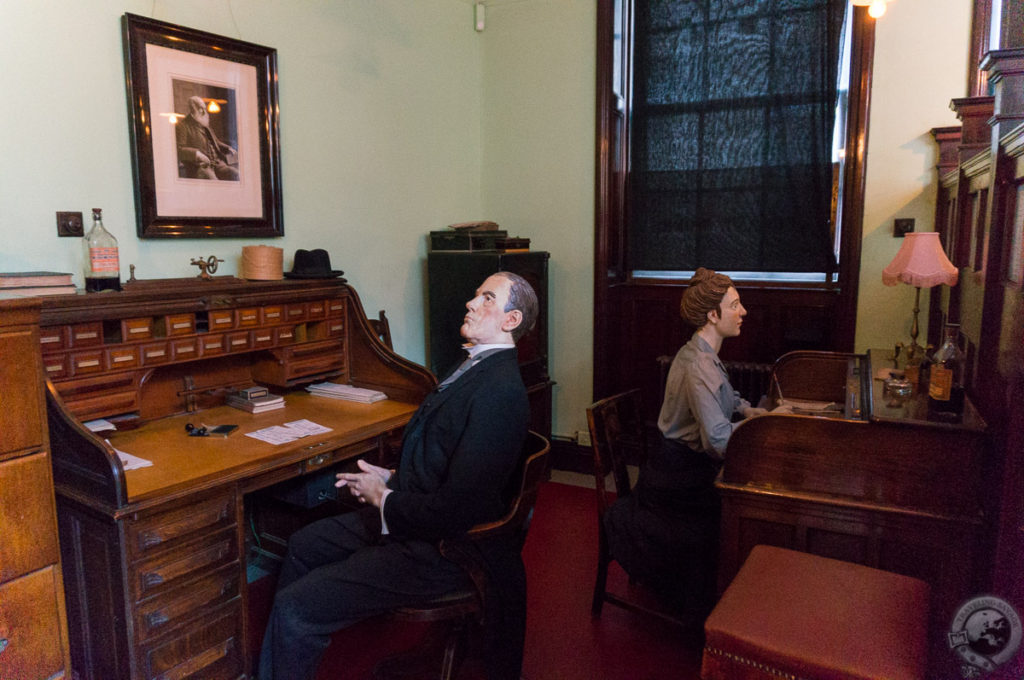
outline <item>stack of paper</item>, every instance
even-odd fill
[[[362,403],[373,403],[378,401],[387,399],[387,395],[380,391],[333,383],[327,382],[310,385],[306,389],[313,394],[333,398],[359,402]]]

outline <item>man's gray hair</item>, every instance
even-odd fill
[[[534,327],[539,313],[539,302],[535,291],[526,279],[519,275],[508,271],[501,271],[496,274],[510,280],[509,299],[504,309],[505,313],[515,310],[521,311],[522,319],[518,326],[510,332],[515,343]]]

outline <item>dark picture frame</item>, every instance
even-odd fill
[[[283,237],[276,49],[126,13],[122,18],[124,58],[138,237],[146,238]]]

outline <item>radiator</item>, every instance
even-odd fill
[[[751,362],[727,361],[723,362],[729,376],[731,386],[740,393],[741,397],[750,402],[753,406],[757,405],[762,396],[768,394],[772,369],[772,364],[766,364]],[[657,356],[660,378],[660,392],[659,405],[663,399],[665,385],[669,368],[673,359],[672,355]]]
[[[772,365],[750,362],[725,361],[724,364],[729,376],[730,383],[734,389],[738,391],[743,398],[750,402],[753,406],[757,406],[762,396],[768,394],[772,369]]]

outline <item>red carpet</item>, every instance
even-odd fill
[[[528,623],[523,675],[528,680],[693,680],[699,677],[700,646],[672,626],[606,604],[600,620],[591,621],[590,606],[596,562],[596,520],[592,489],[548,482],[542,486],[524,553],[528,576]],[[396,624],[384,618],[365,622],[337,634],[322,663],[317,680],[367,680],[375,663],[388,654],[412,646],[424,629],[421,625]],[[628,589],[624,574],[614,564],[609,579],[609,589],[621,593]],[[480,677],[471,665],[461,677],[467,679]]]

